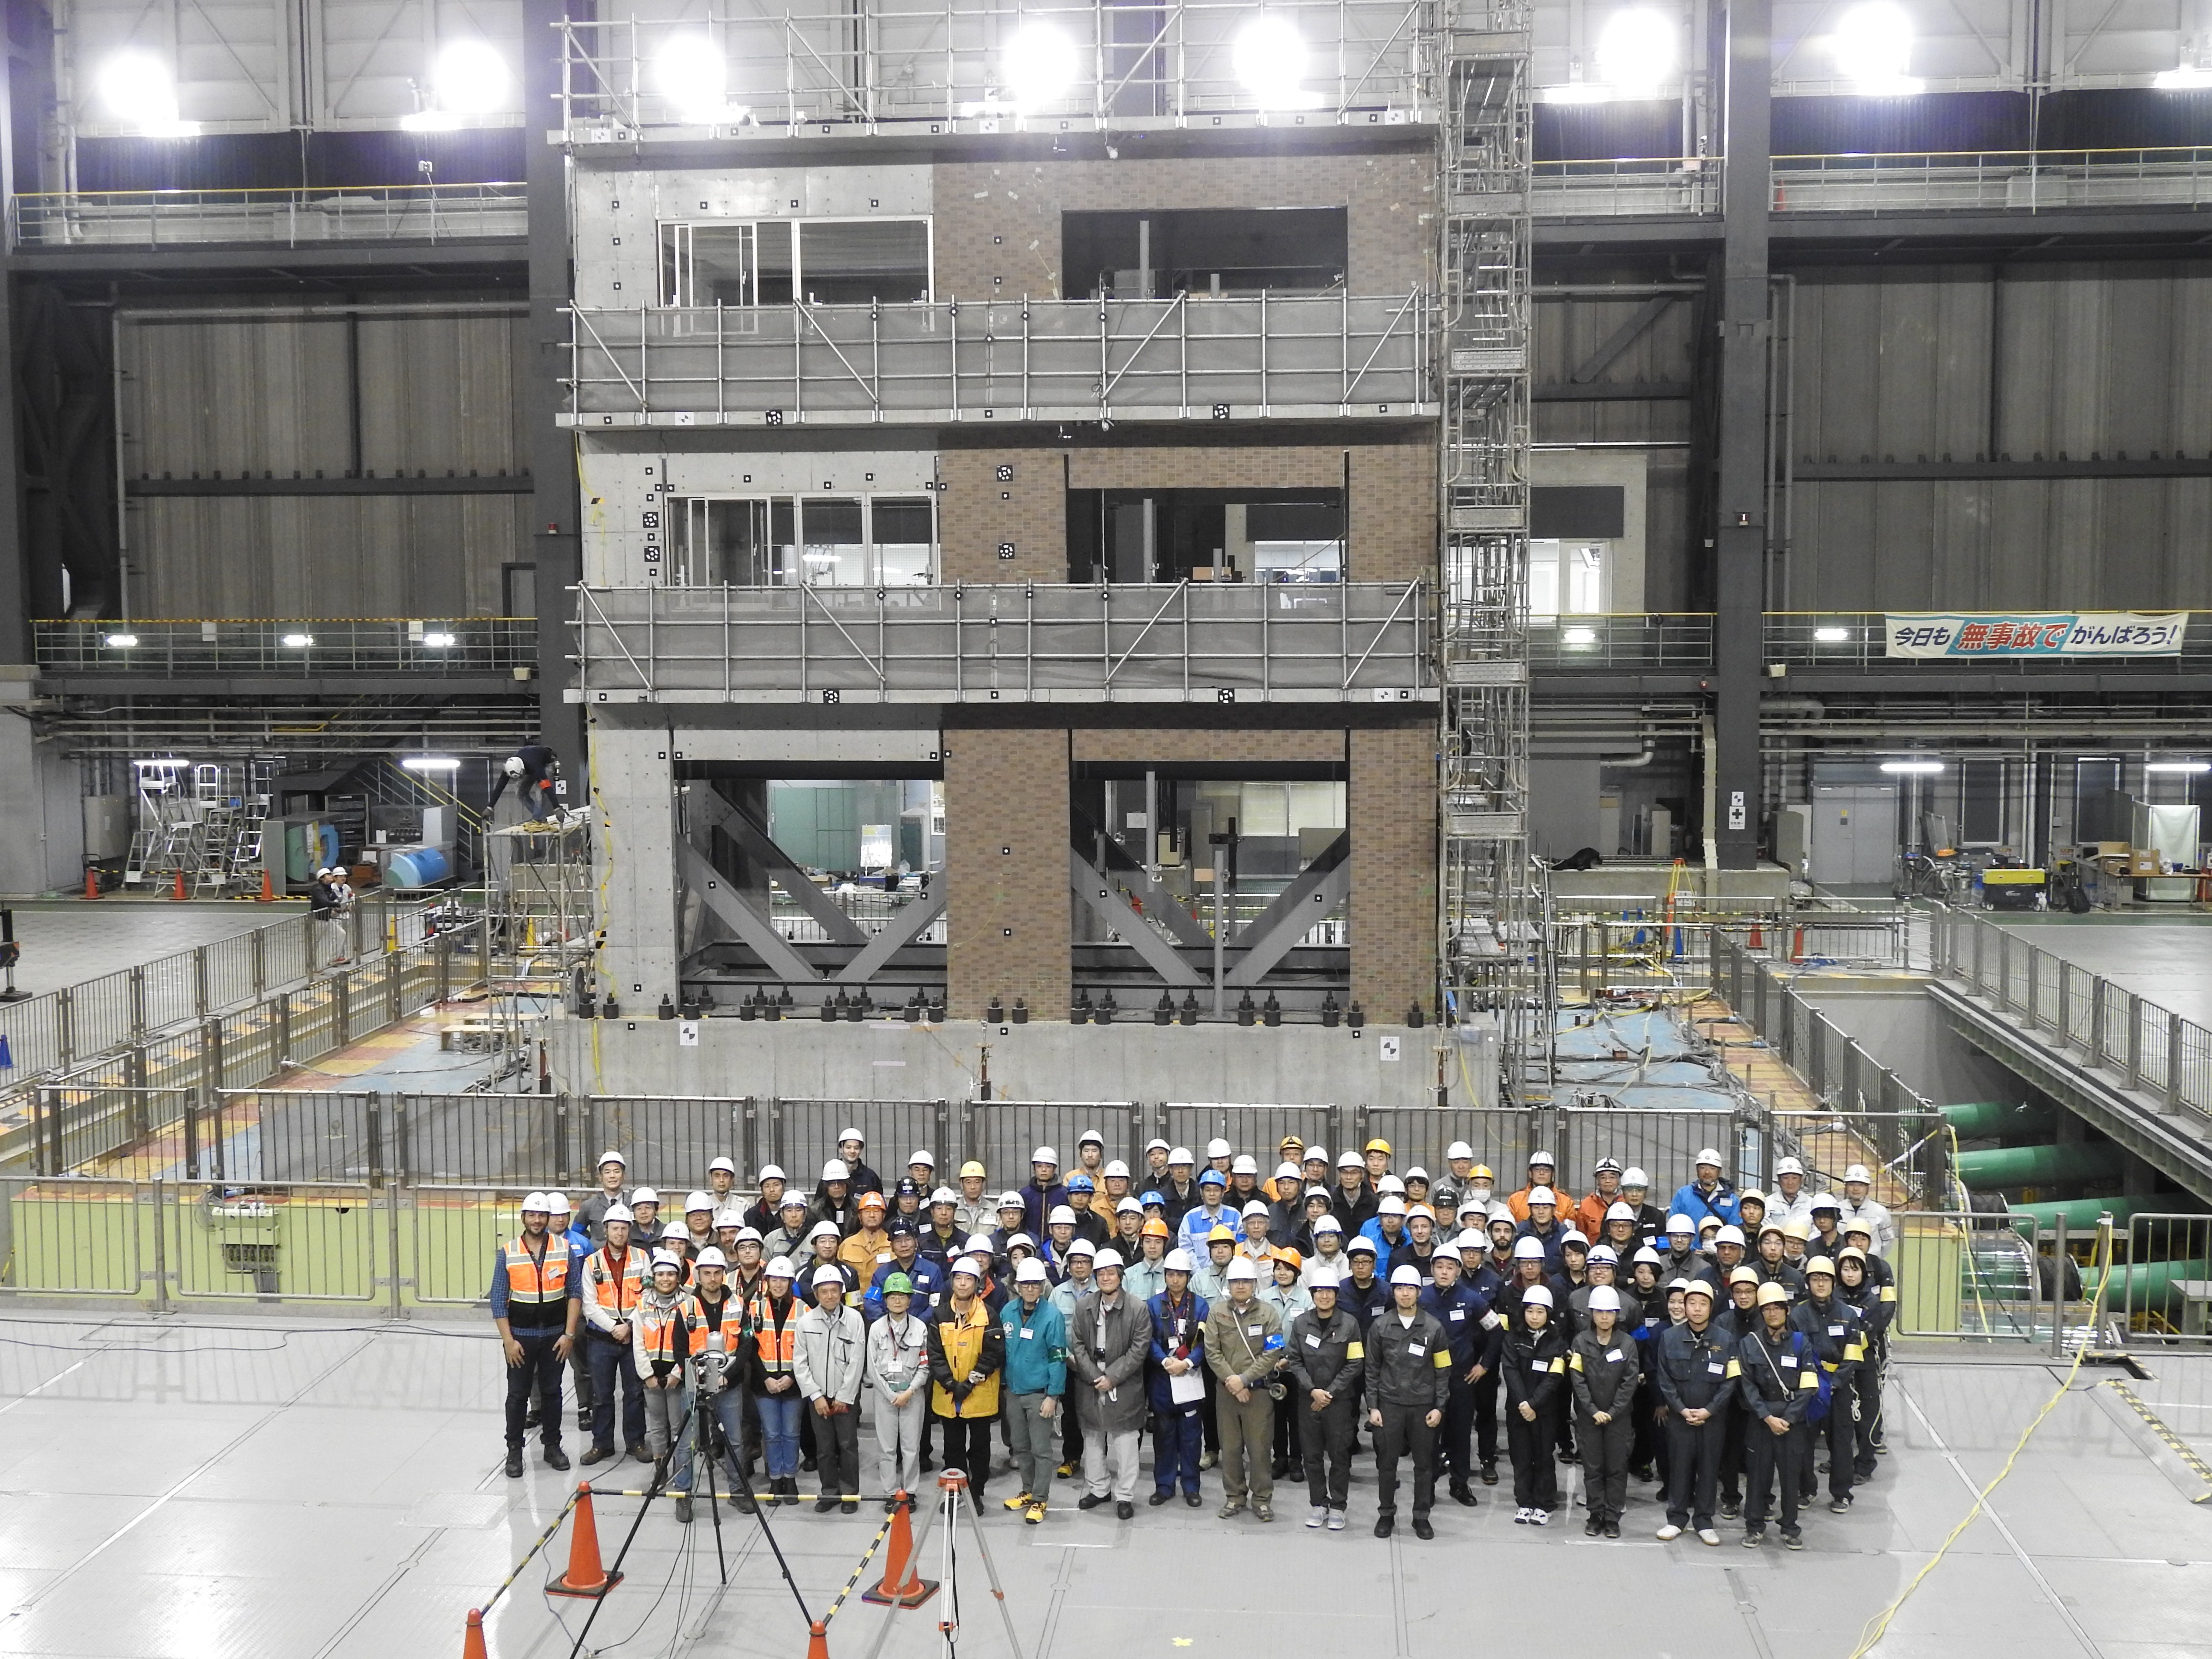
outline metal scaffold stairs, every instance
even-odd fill
[[[1440,951],[1449,1017],[1462,1024],[1495,1023],[1499,1038],[1501,1099],[1516,1101],[1545,1074],[1549,1039],[1548,987],[1527,828],[1528,681],[1527,637],[1531,228],[1529,198],[1533,143],[1528,9],[1504,0],[1475,0],[1449,7],[1444,27],[1440,274],[1443,284],[1440,647],[1442,660]]]

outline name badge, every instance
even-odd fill
[[[1709,1374],[1715,1376],[1723,1376],[1725,1372],[1725,1364],[1722,1362],[1709,1363],[1707,1368]]]
[[[1462,1309],[1452,1309],[1449,1313],[1449,1319],[1455,1322],[1465,1320],[1465,1310]]]
[[[1425,1353],[1425,1345],[1408,1343],[1407,1351],[1413,1357],[1423,1357]]]
[[[1020,1339],[1024,1340],[1034,1340],[1035,1331],[1030,1328],[1024,1328],[1020,1330]]]
[[[1604,1357],[1609,1362],[1618,1363],[1623,1360],[1623,1351],[1619,1348],[1607,1350]]]
[[[1845,1326],[1840,1323],[1837,1323],[1827,1326],[1827,1334],[1832,1336],[1839,1337],[1844,1334]]]
[[[1793,1355],[1779,1356],[1779,1364],[1785,1368],[1795,1369],[1798,1367],[1799,1360]]]
[[[1322,1346],[1321,1338],[1317,1335],[1310,1335],[1305,1340],[1305,1344],[1309,1348],[1318,1349]]]
[[[1255,1323],[1246,1326],[1246,1334],[1250,1335],[1261,1335],[1264,1328],[1260,1324]]]
[[[1531,1361],[1530,1367],[1532,1372],[1540,1375],[1548,1374],[1550,1368],[1549,1362],[1542,1359]]]
[[[892,1258],[890,1251],[880,1251],[876,1253],[875,1259],[879,1264],[890,1261]]]

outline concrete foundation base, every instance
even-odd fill
[[[994,1098],[1020,1100],[1311,1103],[1410,1109],[1434,1104],[1441,1045],[1451,1106],[1496,1104],[1495,1042],[1487,1030],[1367,1025],[1360,1032],[1310,1025],[1277,1027],[1030,1024],[955,1021],[934,1025],[880,1022],[831,1024],[805,1019],[764,1023],[718,1017],[690,1024],[650,1018],[559,1022],[549,1029],[549,1060],[556,1091],[574,1094],[766,1097],[866,1100],[960,1100],[977,1097],[985,1058]]]

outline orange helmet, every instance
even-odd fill
[[[1172,1237],[1171,1231],[1163,1218],[1154,1217],[1146,1221],[1140,1230],[1140,1237],[1156,1237],[1163,1238]]]

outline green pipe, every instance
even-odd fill
[[[1999,1189],[2059,1180],[2095,1180],[2118,1176],[2123,1170],[2126,1155],[2122,1148],[2111,1144],[2076,1143],[2069,1145],[2054,1144],[1960,1152],[1954,1162],[1958,1176],[1969,1188]]]
[[[2113,1267],[2106,1299],[2107,1307],[2131,1306],[2138,1309],[2158,1304],[2174,1296],[2179,1281],[2212,1281],[2212,1263],[2201,1255],[2191,1260],[2145,1262]],[[2085,1297],[2094,1293],[2098,1276],[2086,1268],[2083,1274]]]
[[[2123,1236],[2129,1218],[2140,1212],[2165,1213],[2188,1201],[2177,1194],[2150,1196],[2094,1198],[2072,1200],[2008,1205],[2008,1208],[2015,1219],[2031,1217],[2045,1236],[2063,1217],[2072,1237],[2078,1238],[2094,1230],[2101,1215],[2111,1214]]]
[[[1944,1106],[1941,1110],[1953,1132],[1962,1138],[1977,1139],[2010,1134],[2039,1133],[2050,1131],[2057,1123],[2057,1109],[2021,1103],[1983,1102]]]

